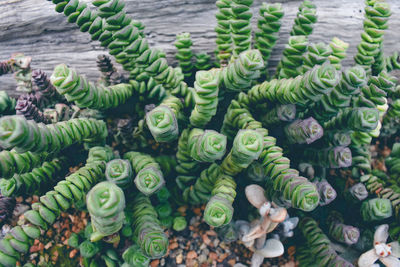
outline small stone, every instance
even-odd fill
[[[213,242],[214,247],[218,247],[219,243],[220,243],[219,239],[215,239]],[[221,242],[221,244],[222,244],[222,243]]]
[[[74,258],[78,251],[77,249],[73,249],[69,254],[69,256],[70,258]]]
[[[47,251],[52,245],[52,241],[51,241],[47,243],[44,247]]]
[[[199,208],[194,208],[193,211],[196,215],[200,216],[201,214],[201,209]]]
[[[202,250],[206,249],[207,245],[206,247],[206,244],[202,243],[200,247],[200,250]]]
[[[183,260],[183,256],[184,255],[180,254],[176,257],[176,262],[177,264],[181,264]]]
[[[22,204],[17,204],[15,208],[14,207],[13,216],[17,217],[24,213],[25,211],[29,210],[30,207],[28,205]]]
[[[162,258],[160,261],[160,265],[163,266],[165,266],[166,260],[165,262],[165,258]]]
[[[209,254],[209,258],[214,261],[216,261],[218,259],[218,255],[214,252],[210,252]]]
[[[211,244],[211,240],[209,238],[206,234],[203,234],[202,237],[203,241],[206,245],[210,245]]]
[[[30,253],[38,252],[40,250],[39,246],[33,245],[35,246],[31,246],[30,249]]]
[[[193,259],[197,258],[197,253],[196,252],[192,250],[193,251],[189,251],[187,255],[187,259]]]
[[[184,214],[186,213],[187,208],[186,204],[185,206],[180,206],[177,210],[179,213]]]
[[[205,232],[207,233],[206,234],[210,236],[217,236],[217,233],[213,230],[209,230]]]
[[[158,260],[153,260],[150,264],[151,267],[157,267],[159,265],[160,261],[161,260],[156,259]]]
[[[247,266],[241,263],[237,263],[232,267],[247,267]]]
[[[207,261],[207,257],[206,254],[201,254],[198,258],[198,260],[200,264],[206,262]]]
[[[169,248],[170,250],[174,250],[175,249],[179,247],[177,246],[179,246],[177,242],[172,242],[174,243],[170,243]]]

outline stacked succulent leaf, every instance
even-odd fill
[[[364,27],[354,66],[343,68],[341,63],[346,57],[347,43],[335,37],[328,43],[311,43],[309,37],[317,20],[317,8],[311,1],[305,0],[300,6],[287,44],[274,74],[270,77],[271,67],[268,62],[278,38],[284,14],[282,4],[261,4],[253,45],[251,0],[217,0],[216,60],[212,61],[209,52],[193,53],[190,33],[178,34],[176,43],[178,67],[168,65],[165,53],[149,45],[141,22],[131,19],[126,13],[124,0],[93,0],[94,8],[79,0],[52,0],[58,13],[62,13],[83,32],[87,32],[115,58],[100,55],[97,62],[101,75],[96,83],[90,81],[76,70],[63,64],[56,66],[51,76],[30,67],[31,58],[18,53],[0,64],[0,75],[14,73],[18,90],[24,92],[17,101],[0,91],[0,187],[2,195],[8,197],[36,194],[41,197],[24,215],[24,219],[0,240],[0,266],[15,266],[28,252],[33,240],[39,238],[41,231],[50,228],[61,213],[71,208],[87,208],[92,218],[84,232],[71,236],[68,244],[79,249],[86,266],[149,266],[149,261],[166,255],[168,240],[165,230],[182,231],[186,228],[188,219],[180,207],[184,205],[204,205],[204,221],[219,229],[225,240],[233,241],[239,236],[255,235],[262,245],[257,243],[253,266],[259,266],[264,258],[278,256],[265,234],[271,232],[285,239],[292,236],[294,225],[285,213],[300,217],[299,231],[295,234],[301,266],[351,266],[354,258],[340,246],[346,245],[354,256],[367,250],[362,243],[374,225],[389,221],[392,238],[399,239],[400,190],[398,178],[400,174],[400,145],[395,144],[386,162],[390,178],[373,168],[370,148],[372,140],[382,135],[390,141],[399,128],[400,93],[390,72],[400,68],[400,59],[397,53],[385,58],[383,52],[383,37],[391,11],[386,1],[366,0]],[[265,188],[266,199],[252,204],[257,210],[244,200],[244,187],[255,183]],[[63,178],[68,167],[83,166]],[[9,209],[0,210],[3,219],[10,215]],[[285,211],[279,221],[272,212]],[[13,199],[1,197],[0,203],[9,203]],[[112,60],[121,65],[123,72],[113,65]]]

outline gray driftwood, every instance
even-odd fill
[[[33,57],[32,68],[42,68],[50,74],[56,64],[65,63],[75,68],[93,80],[99,76],[96,67],[96,56],[104,52],[97,42],[91,42],[89,34],[80,32],[75,24],[68,23],[65,16],[54,11],[55,6],[52,2],[44,0],[0,0],[0,60],[8,59],[13,52],[22,52]],[[183,32],[190,32],[194,43],[194,51],[212,54],[215,48],[215,34],[213,30],[216,24],[215,14],[216,10],[215,1],[209,0],[126,0],[126,7],[128,12],[132,17],[145,23],[146,27],[145,31],[151,45],[162,49],[167,53],[170,64],[175,64],[174,59],[175,49],[173,45],[176,34]],[[353,64],[353,56],[359,43],[363,17],[364,0],[315,0],[318,9],[318,22],[310,39],[311,42],[329,42],[335,35],[350,44],[349,55],[343,64],[348,65]],[[274,1],[267,2],[283,2],[285,14],[278,44],[271,59],[270,66],[274,67],[280,58],[282,50],[287,41],[300,1],[292,1],[288,0]],[[391,5],[393,14],[390,20],[389,29],[385,37],[385,54],[389,54],[399,49],[400,35],[396,34],[400,26],[400,0],[387,0]],[[2,76],[0,80],[0,89],[9,91],[13,96],[15,87],[12,78]],[[258,16],[258,8],[264,0],[254,0],[253,11],[253,26]],[[91,0],[80,0],[88,2]]]

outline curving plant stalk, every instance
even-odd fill
[[[195,128],[190,131],[188,138],[188,150],[189,148],[191,158],[199,162],[213,162],[222,158],[226,152],[227,138],[223,135],[213,130],[204,130]]]
[[[290,168],[290,160],[283,156],[282,149],[276,145],[276,139],[268,135],[268,130],[262,128],[261,123],[255,120],[249,111],[248,106],[252,104],[250,97],[241,92],[238,97],[238,101],[233,100],[229,106],[224,121],[223,129],[229,124],[230,130],[246,128],[249,129],[257,129],[264,137],[264,148],[260,156],[260,161],[264,165],[266,176],[272,177],[267,184],[267,193],[271,199],[275,200],[281,204],[301,209],[306,211],[310,211],[316,208],[319,202],[319,195],[316,186],[310,182],[305,178],[300,176],[298,171]]]
[[[0,244],[5,249],[0,251],[0,264],[8,267],[15,266],[20,257],[20,253],[26,254],[29,250],[30,245],[34,239],[38,239],[41,234],[41,230],[47,230],[55,221],[62,211],[65,211],[75,203],[83,199],[85,195],[96,183],[104,178],[104,174],[106,162],[113,158],[112,149],[108,147],[94,147],[90,149],[86,165],[67,177],[62,181],[58,182],[54,189],[41,196],[38,202],[32,204],[32,208],[24,213],[25,222],[21,225],[13,227],[9,234],[0,240]]]
[[[27,195],[39,192],[41,191],[39,190],[46,187],[50,184],[54,184],[56,176],[60,176],[60,173],[64,168],[67,161],[65,157],[59,157],[61,158],[56,158],[51,161],[46,161],[39,167],[32,169],[32,171],[21,174],[16,174],[10,179],[0,179],[0,186],[1,194],[5,196],[14,196]]]
[[[120,187],[120,188],[125,189],[128,187],[132,184],[133,172],[131,165],[129,161],[130,160],[115,159],[107,163],[106,168],[105,175],[107,180],[115,184]]]
[[[289,104],[287,105],[277,105],[260,118],[261,123],[262,122],[263,126],[267,128],[270,126],[278,124],[284,122],[289,122],[295,119],[296,115],[296,106],[293,104]]]
[[[200,71],[196,72],[196,79],[195,79],[193,95],[194,95],[195,105],[193,109],[189,118],[190,122],[193,126],[203,128],[212,118],[216,114],[217,110],[218,100],[219,85],[219,81],[220,69],[213,69],[208,71]]]
[[[177,177],[177,185],[182,184],[181,188],[183,192],[182,196],[184,201],[187,203],[195,204],[206,203],[210,199],[213,188],[220,175],[222,172],[221,168],[218,164],[214,163],[207,168],[202,171],[197,179],[193,185],[184,187],[182,182],[179,182]],[[195,177],[187,176],[189,177],[185,176],[181,178],[189,178],[190,180],[195,179]]]
[[[105,139],[108,133],[105,122],[89,118],[81,119],[72,119],[68,121],[60,122],[50,125],[38,124],[33,121],[26,120],[23,116],[16,115],[14,116],[5,116],[0,118],[0,147],[7,149],[14,149],[16,152],[21,153],[29,151],[32,152],[55,152],[70,146],[75,143],[80,142],[92,142]]]
[[[98,7],[98,12],[93,11],[84,3],[77,0],[72,1],[66,0],[51,0],[56,6],[55,8],[57,12],[63,12],[69,22],[76,23],[82,32],[88,32],[91,36],[92,40],[99,40],[101,45],[109,49],[110,54],[116,58],[116,62],[122,64],[124,69],[131,72],[131,76],[135,77],[140,80],[152,77],[156,79],[158,83],[162,84],[171,89],[181,86],[188,86],[182,82],[183,76],[179,72],[168,65],[164,53],[156,49],[150,48],[146,38],[144,38],[143,29],[143,24],[130,18],[124,10],[124,2],[118,2],[118,5],[110,0],[106,0],[94,1],[93,4]]]
[[[322,149],[307,149],[304,151],[304,155],[310,163],[316,166],[319,166],[327,168],[342,168],[351,166],[352,162],[352,157],[351,150],[347,147],[343,147],[339,146],[337,147],[330,147]]]
[[[177,118],[180,111],[183,107],[181,100],[176,97],[172,96],[168,96],[161,102],[159,106],[146,113],[146,123],[154,139],[158,142],[169,142],[177,139],[179,133],[178,122]]]
[[[329,235],[336,241],[350,245],[357,243],[358,240],[360,236],[360,230],[356,227],[349,225],[344,224],[344,220],[342,216],[339,212],[333,211],[332,211],[329,216],[328,215],[327,221],[329,229]]]
[[[357,183],[351,187],[346,191],[345,192],[344,196],[347,202],[348,201],[357,203],[367,198],[368,196],[368,192],[366,186],[362,183]]]
[[[138,245],[135,244],[129,247],[123,252],[122,257],[125,263],[129,266],[145,267],[149,266],[150,262],[150,258],[145,255],[143,253]]]
[[[230,26],[231,36],[233,43],[232,59],[235,59],[244,51],[251,49],[252,33],[250,22],[252,15],[250,8],[253,3],[253,0],[232,0],[230,5],[231,11]]]
[[[365,16],[363,24],[364,31],[361,35],[362,41],[357,47],[358,51],[354,58],[355,62],[360,65],[365,69],[368,74],[371,74],[371,68],[375,68],[374,63],[375,63],[378,58],[380,52],[381,45],[383,41],[384,30],[388,28],[387,22],[391,14],[390,7],[388,4],[382,1],[374,1],[368,2],[367,0],[365,10]],[[374,69],[374,74],[378,73],[376,69]]]
[[[361,215],[364,221],[375,221],[382,220],[388,218],[392,216],[392,207],[391,203],[389,199],[377,198],[372,198],[374,199],[365,200],[362,204],[360,211],[361,211]]]
[[[199,163],[193,159],[191,151],[189,144],[189,136],[192,130],[188,128],[183,130],[179,138],[178,145],[177,154],[176,152],[177,163],[178,163],[176,167],[175,168],[176,172],[181,175],[191,175],[196,173],[199,171],[200,167]]]
[[[288,43],[283,51],[282,57],[277,67],[276,73],[275,77],[280,79],[285,78],[289,78],[294,77],[300,74],[300,70],[302,65],[303,55],[306,51],[308,45],[308,41],[307,37],[303,35],[293,36],[289,37]]]
[[[317,65],[322,65],[326,62],[327,62],[329,57],[332,53],[331,47],[321,42],[318,43],[311,43],[307,48],[307,53],[304,54],[303,59],[303,64],[301,72],[302,74],[308,71]]]
[[[216,55],[220,62],[220,66],[225,66],[231,57],[232,47],[232,39],[231,34],[230,19],[232,19],[232,11],[231,7],[232,3],[232,0],[219,0],[215,2],[218,9],[216,14],[217,24],[215,28],[216,36],[217,34],[216,41],[217,46],[216,51]]]
[[[234,140],[232,149],[221,164],[221,169],[223,173],[219,175],[213,186],[211,193],[212,197],[207,204],[204,213],[204,220],[210,225],[216,227],[220,227],[227,224],[231,221],[233,214],[233,209],[232,204],[236,196],[236,183],[232,177],[236,175],[249,166],[252,162],[258,158],[263,148],[263,139],[261,134],[254,130],[240,130],[237,134]]]
[[[129,83],[132,85],[133,95],[138,98],[140,102],[144,102],[145,103],[154,101],[155,102],[161,102],[166,96],[167,95],[166,90],[161,84],[157,84],[157,83],[151,76],[148,80],[139,82],[135,80],[129,80]]]
[[[377,127],[379,119],[379,114],[377,109],[371,108],[349,108],[340,110],[338,114],[330,120],[324,124],[324,129],[329,130],[333,130],[350,131],[348,130],[357,131],[364,131],[366,132],[374,130]]]
[[[260,16],[257,22],[257,26],[259,31],[255,33],[255,47],[261,52],[263,59],[265,63],[265,67],[267,67],[267,63],[271,55],[271,53],[278,39],[278,33],[280,29],[281,25],[281,20],[284,14],[284,12],[281,3],[277,3],[271,4],[263,3],[259,10],[259,14]]]
[[[297,15],[295,19],[293,27],[291,32],[290,33],[291,36],[307,36],[311,34],[313,30],[313,24],[317,23],[316,6],[312,2],[308,0],[304,0],[300,6],[299,7]]]
[[[0,152],[0,177],[7,178],[11,178],[15,174],[20,174],[24,173],[29,172],[34,168],[40,166],[42,162],[52,157],[47,152],[37,153],[28,152],[20,153],[13,151],[4,150]]]
[[[248,97],[251,105],[263,103],[267,101],[282,104],[293,104],[305,106],[315,101],[318,101],[324,94],[328,94],[339,82],[339,76],[336,70],[332,65],[324,64],[325,65],[315,67],[301,76],[295,78],[266,81],[258,85],[253,86],[248,92]]]
[[[87,81],[86,78],[78,74],[75,69],[69,68],[64,64],[56,66],[50,79],[52,84],[54,85],[58,93],[64,96],[70,102],[74,101],[75,105],[81,108],[106,109],[112,108],[124,103],[132,96],[132,86],[129,84],[120,84],[107,87],[100,85],[97,86],[92,83]]]
[[[211,68],[211,56],[205,53],[197,53],[199,54],[195,54],[195,63],[194,68],[197,70],[207,70]]]
[[[147,196],[151,195],[159,190],[164,186],[165,182],[162,172],[158,163],[149,155],[143,153],[137,152],[129,152],[124,154],[124,159],[129,160],[136,174],[134,182],[138,190]]]
[[[303,120],[297,120],[291,123],[284,128],[285,135],[289,143],[293,144],[297,143],[298,144],[310,144],[319,139],[323,136],[324,131],[322,127],[314,118],[311,117]]]
[[[192,75],[193,67],[194,67],[192,61],[193,54],[191,49],[192,43],[190,33],[185,33],[177,34],[176,39],[176,40],[174,44],[177,49],[177,52],[175,56],[179,63],[179,67],[183,70],[182,71],[183,74],[186,78],[191,76]]]
[[[331,118],[338,113],[340,109],[344,108],[349,107],[351,102],[352,96],[355,96],[360,93],[360,88],[365,86],[367,77],[364,69],[359,66],[348,68],[342,72],[340,81],[334,89],[327,95],[323,95],[320,101],[315,105],[313,113],[317,119],[325,121]]]
[[[168,246],[168,239],[163,231],[159,221],[157,218],[157,213],[153,207],[151,203],[149,198],[139,193],[135,198],[133,202],[133,210],[132,215],[133,221],[132,226],[134,230],[134,235],[133,239],[140,247],[143,253],[148,257],[152,259],[156,258],[160,258],[166,254]]]
[[[335,266],[354,267],[354,265],[349,262],[338,256],[331,243],[329,239],[323,232],[320,228],[315,220],[310,217],[305,217],[299,221],[299,227],[306,241],[299,247],[298,255],[298,259],[301,265],[310,266],[313,264],[316,264],[320,266]]]
[[[337,70],[339,70],[342,68],[341,63],[342,60],[346,58],[346,52],[349,47],[349,44],[340,39],[336,37],[334,37],[329,44],[331,48],[332,52],[332,54],[328,57],[331,64],[334,65]]]
[[[264,62],[260,51],[256,50],[246,50],[238,55],[236,59],[232,62],[225,68],[222,69],[221,73],[215,73],[221,76],[217,78],[220,86],[234,92],[243,91],[250,89],[252,83],[260,77],[261,73],[260,71],[264,68]]]
[[[102,238],[118,232],[122,227],[125,217],[123,210],[125,207],[125,197],[122,189],[112,182],[107,181],[99,183],[90,190],[86,197],[87,206],[91,219],[93,230],[90,239],[91,242],[96,242]]]
[[[391,72],[391,71],[400,69],[400,59],[399,54],[398,52],[394,52],[394,53],[384,59],[385,61],[385,69],[387,72]]]
[[[319,205],[322,206],[328,205],[329,204],[336,199],[337,195],[337,193],[330,183],[329,185],[328,181],[324,180],[316,182],[316,185],[319,192],[320,197],[320,201]]]
[[[211,226],[216,227],[221,227],[228,224],[232,219],[234,210],[232,204],[236,196],[236,183],[232,177],[224,174],[220,174],[213,187],[212,192],[211,191],[212,196],[207,203],[206,207],[204,211],[204,218],[205,222]]]

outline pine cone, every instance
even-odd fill
[[[28,119],[29,120],[34,120],[37,122],[50,123],[50,121],[39,109],[37,105],[38,105],[38,99],[40,103],[41,102],[43,101],[35,95],[33,94],[23,94],[18,98],[16,107],[15,107],[17,116],[18,115],[22,115]]]
[[[11,64],[8,63],[10,62],[4,61],[2,62],[0,62],[0,75],[2,75],[7,74],[12,72],[12,68]]]
[[[10,197],[5,197],[1,195],[0,196],[0,224],[3,224],[6,220],[12,216],[16,203],[15,199]]]

